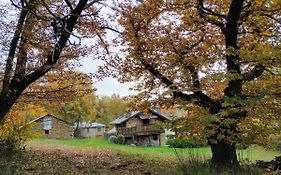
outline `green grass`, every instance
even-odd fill
[[[148,155],[165,156],[176,157],[175,153],[178,153],[178,155],[183,157],[194,156],[200,157],[202,159],[207,159],[211,157],[211,151],[209,147],[195,148],[175,149],[167,147],[138,147],[127,145],[121,145],[113,144],[103,139],[83,139],[75,140],[77,139],[63,140],[39,139],[35,139],[30,142],[33,143],[56,144],[62,145],[66,145],[76,147],[82,147],[99,148],[115,150],[119,152],[131,154],[132,153],[137,154]],[[270,150],[266,150],[262,148],[258,147],[252,147],[245,150],[238,150],[237,153],[239,160],[252,162],[258,160],[263,160],[268,161],[274,159],[275,156],[280,155],[280,152]]]

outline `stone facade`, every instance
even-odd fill
[[[35,136],[44,137],[42,138],[59,139],[69,139],[73,137],[73,134],[74,128],[66,122],[54,116],[48,114],[48,115],[43,116],[32,121],[31,122],[31,129]]]
[[[125,123],[125,127],[128,128],[132,127],[137,126],[143,125],[142,119],[141,121],[138,117],[133,117],[135,118],[132,118],[126,122]]]

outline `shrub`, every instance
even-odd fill
[[[116,140],[116,144],[124,144],[125,142],[125,137],[122,135],[117,135]]]
[[[272,135],[271,137],[270,135],[269,142],[270,143],[268,147],[269,148],[280,152],[281,150],[281,135]]]
[[[166,144],[170,146],[168,147],[175,148],[191,148],[204,147],[208,145],[204,142],[195,141],[191,141],[186,139],[182,139],[172,138],[173,139],[168,139]]]
[[[166,143],[168,145],[170,146],[168,147],[175,148],[187,148],[187,141],[186,140],[174,139],[168,139]]]
[[[116,143],[117,139],[118,138],[114,135],[113,135],[111,136],[110,136],[108,140],[109,140],[110,143]]]
[[[29,131],[24,127],[21,127],[21,129],[18,125],[14,125],[11,129],[7,129],[6,127],[1,126],[0,129],[0,154],[4,157],[8,157],[13,155],[13,153],[15,153],[23,149],[21,148],[24,148],[25,144],[25,143],[30,136],[27,132]]]

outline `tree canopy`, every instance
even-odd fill
[[[114,94],[111,96],[102,96],[97,98],[96,101],[96,113],[97,111],[96,118],[97,122],[102,122],[100,123],[108,124],[115,119],[120,116],[126,114],[128,107],[127,102],[118,95]]]
[[[119,23],[124,27],[120,44],[126,48],[122,50],[128,54],[124,60],[119,59],[115,62],[122,62],[115,66],[121,75],[120,81],[138,81],[136,88],[141,91],[138,101],[147,101],[169,105],[185,105],[192,103],[198,106],[204,110],[203,115],[195,120],[203,121],[205,128],[208,132],[207,138],[213,152],[212,165],[219,165],[236,166],[238,163],[234,147],[241,136],[240,124],[249,118],[260,114],[253,114],[252,110],[258,108],[252,104],[261,104],[262,97],[273,99],[275,109],[280,108],[276,100],[280,98],[280,92],[278,98],[278,89],[280,89],[280,14],[281,10],[280,1],[264,0],[231,0],[227,1],[217,0],[198,0],[184,1],[180,0],[168,1],[148,1],[138,1],[134,4],[130,1],[126,1],[120,5],[118,12],[120,16]],[[263,117],[277,116],[273,110]]]
[[[19,97],[26,89],[30,85],[51,70],[62,70],[67,67],[71,67],[72,61],[95,51],[97,47],[101,46],[102,40],[107,23],[100,12],[103,7],[102,0],[86,0],[74,1],[70,0],[60,1],[46,1],[22,0],[24,1],[11,0],[10,3],[5,5],[1,4],[1,29],[1,47],[0,45],[1,53],[0,65],[4,70],[1,80],[0,107],[0,123],[4,121],[6,115]],[[91,45],[82,42],[82,38],[96,38],[96,42]]]

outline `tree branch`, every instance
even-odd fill
[[[72,12],[74,10],[69,0],[64,0]]]
[[[40,78],[42,76],[52,68],[57,62],[63,49],[65,46],[71,34],[78,19],[84,8],[87,4],[87,0],[80,0],[75,9],[69,14],[69,18],[67,18],[65,27],[61,32],[60,38],[59,39],[55,46],[54,50],[49,53],[46,61],[43,65],[32,72],[24,76],[20,82],[15,84],[11,85],[11,90],[10,88],[11,93],[16,93],[13,95],[19,96],[22,91],[33,82]]]
[[[200,6],[200,11],[206,15],[209,15],[219,17],[226,19],[226,16],[215,12],[209,9],[204,6],[204,0],[198,0],[199,8]]]
[[[218,26],[224,33],[225,28],[223,22],[220,22],[215,20],[208,17],[208,15],[215,16],[223,19],[224,21],[227,17],[226,16],[218,13],[216,13],[205,7],[204,6],[204,0],[198,0],[198,5],[199,15],[208,22],[212,24]]]
[[[264,66],[260,64],[259,64],[255,66],[251,71],[246,73],[242,75],[243,79],[243,81],[250,81],[255,79],[262,75],[262,73],[266,70]]]
[[[191,94],[184,93],[179,90],[173,82],[173,81],[168,79],[167,77],[160,73],[160,71],[146,61],[144,60],[141,49],[139,44],[139,47],[136,52],[137,58],[142,64],[145,68],[147,70],[154,76],[161,80],[162,83],[164,84],[171,90],[174,97],[179,98],[186,101],[191,101],[189,100],[195,99],[197,100],[197,104],[206,108],[212,113],[216,113],[218,108],[218,105],[220,105],[220,103],[215,101],[209,97],[201,91],[192,92]],[[198,78],[198,74],[196,74],[195,70],[191,69],[194,71],[193,74],[193,82],[195,87],[200,87],[199,79]],[[138,39],[138,38],[139,37],[135,38]]]
[[[12,75],[11,70],[12,72],[13,62],[16,50],[18,43],[26,17],[28,12],[28,10],[22,7],[18,22],[17,23],[16,29],[14,33],[13,38],[11,42],[9,51],[8,56],[6,63],[6,66],[4,76],[2,89],[1,96],[5,96],[8,93],[10,81]]]

